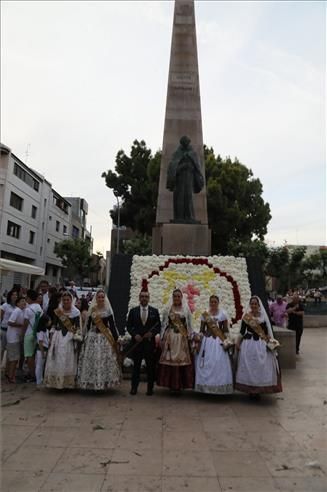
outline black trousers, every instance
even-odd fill
[[[296,350],[297,354],[299,352],[301,340],[303,332],[303,326],[298,326],[294,328],[289,328],[290,330],[295,331],[296,341]]]
[[[147,341],[142,342],[142,346],[138,348],[137,352],[134,353],[132,357],[134,364],[133,368],[131,384],[133,388],[137,389],[140,379],[140,372],[142,360],[144,359],[146,364],[147,380],[149,390],[153,388],[155,378],[156,360],[154,343]]]

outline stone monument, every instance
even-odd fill
[[[194,6],[194,0],[175,0],[173,27],[168,84],[162,155],[156,221],[156,225],[153,229],[152,242],[154,254],[211,255],[211,235],[208,227],[202,127],[198,63]]]

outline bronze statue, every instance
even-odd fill
[[[181,223],[199,223],[195,219],[193,201],[193,193],[199,193],[204,185],[204,180],[199,162],[196,154],[191,145],[189,137],[183,136],[180,140],[180,145],[174,153],[168,167],[167,176],[167,189],[173,192],[173,198],[174,220],[170,222]]]

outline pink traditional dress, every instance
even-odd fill
[[[183,307],[177,308],[173,305],[165,309],[163,316],[162,329],[162,352],[159,363],[157,385],[165,387],[175,391],[183,389],[190,389],[194,387],[194,374],[193,357],[190,350],[189,340],[192,334],[192,317],[187,305],[183,303]]]

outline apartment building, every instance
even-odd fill
[[[45,277],[53,284],[59,283],[63,275],[62,261],[54,254],[55,244],[69,237],[75,237],[72,233],[73,221],[78,227],[78,221],[72,211],[72,202],[61,196],[44,177],[23,163],[7,146],[0,144],[0,258],[21,262],[44,268]],[[26,284],[26,274],[12,272],[1,277],[1,290],[8,288],[14,283]],[[84,237],[90,234],[86,231],[86,221],[87,209],[83,204],[85,214],[83,218]],[[83,225],[79,224],[80,229]],[[79,199],[83,203],[83,199]]]

